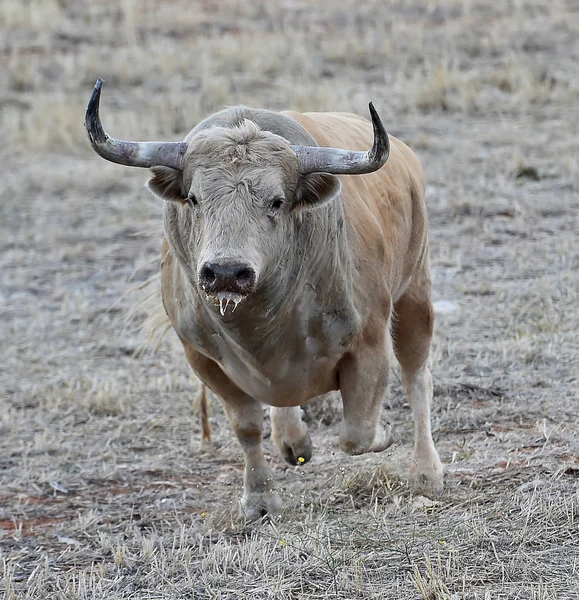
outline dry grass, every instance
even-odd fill
[[[579,86],[577,76],[579,13],[572,0],[522,0],[505,4],[468,0],[244,2],[4,0],[0,4],[0,123],[3,172],[0,182],[0,554],[1,590],[7,599],[332,598],[512,599],[559,600],[579,598],[578,291]],[[317,453],[306,467],[288,468],[266,439],[266,447],[287,508],[281,519],[250,528],[231,518],[243,477],[240,452],[217,400],[212,402],[213,452],[200,450],[200,428],[192,407],[196,384],[170,331],[154,353],[135,354],[146,338],[138,329],[159,306],[155,280],[136,293],[158,270],[160,207],[142,188],[146,173],[106,164],[90,154],[82,126],[85,103],[97,75],[108,79],[102,114],[106,127],[119,137],[179,139],[200,118],[225,104],[243,103],[273,108],[352,110],[364,114],[373,99],[390,130],[417,150],[427,170],[435,299],[451,301],[456,310],[438,316],[433,362],[435,386],[434,428],[447,472],[447,491],[437,504],[411,497],[405,478],[412,440],[409,412],[395,375],[387,408],[399,442],[384,456],[345,457],[335,450],[340,413],[339,398],[330,396],[306,408]],[[132,306],[133,327],[124,325]]]

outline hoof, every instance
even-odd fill
[[[345,430],[342,430],[339,440],[339,448],[345,453],[353,456],[371,452],[381,452],[388,448],[392,443],[391,426],[389,425],[385,428],[378,426],[373,439],[364,440],[362,439],[352,439]]]
[[[291,445],[283,441],[280,444],[279,449],[285,461],[290,465],[294,466],[307,463],[311,459],[313,448],[311,438],[309,432],[307,432],[305,437],[300,441]]]
[[[426,463],[414,463],[410,470],[409,481],[412,491],[416,494],[422,495],[432,499],[437,497],[443,492],[443,466],[437,455],[436,457]]]
[[[270,492],[265,494],[255,494],[243,495],[240,500],[239,507],[240,517],[252,522],[257,521],[266,516],[278,516],[282,510],[282,501],[276,493]]]
[[[393,442],[392,433],[392,428],[389,423],[385,428],[380,427],[377,432],[370,451],[373,452],[381,452],[385,450],[391,446]]]

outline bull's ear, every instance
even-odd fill
[[[296,193],[296,197],[294,209],[298,211],[319,207],[330,201],[338,195],[341,188],[341,184],[338,178],[333,175],[325,173],[314,173],[306,175],[300,176]]]
[[[169,167],[161,166],[155,166],[150,169],[153,175],[146,184],[149,190],[155,195],[163,199],[171,201],[185,202],[187,195],[183,185],[183,172]]]

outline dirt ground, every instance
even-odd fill
[[[579,7],[574,0],[283,1],[87,0],[1,0],[0,7],[0,485],[0,589],[7,599],[389,599],[579,599],[578,217],[579,213]],[[138,328],[159,305],[156,281],[132,292],[157,272],[161,235],[161,205],[143,188],[147,172],[108,164],[90,151],[83,128],[84,109],[96,77],[104,77],[103,124],[117,138],[178,140],[202,117],[227,104],[303,110],[349,110],[365,115],[372,99],[390,132],[406,141],[420,156],[427,174],[434,290],[438,309],[433,359],[435,439],[446,467],[446,493],[435,503],[411,496],[406,481],[412,442],[410,413],[395,372],[384,412],[394,425],[397,443],[385,454],[348,458],[336,449],[341,403],[333,396],[310,404],[306,410],[315,446],[314,459],[303,467],[287,467],[268,439],[264,443],[287,508],[279,520],[249,526],[232,518],[242,482],[242,455],[217,399],[211,401],[214,450],[201,452],[199,419],[192,404],[197,384],[172,333],[139,355],[147,334]]]

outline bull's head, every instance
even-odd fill
[[[222,314],[230,298],[236,304],[250,294],[269,270],[279,268],[282,251],[299,212],[321,206],[336,196],[341,188],[337,174],[366,174],[380,169],[389,157],[388,136],[373,105],[369,105],[374,131],[374,140],[371,150],[363,152],[323,147],[292,145],[284,138],[259,128],[253,121],[245,120],[235,127],[212,127],[195,133],[182,142],[135,142],[116,140],[105,132],[99,119],[99,104],[103,80],[98,79],[87,109],[85,123],[92,147],[102,158],[124,165],[151,168],[153,175],[147,185],[154,194],[174,204],[174,222],[167,232],[168,236],[177,236],[181,257],[196,274],[197,283],[209,298],[221,302]]]

